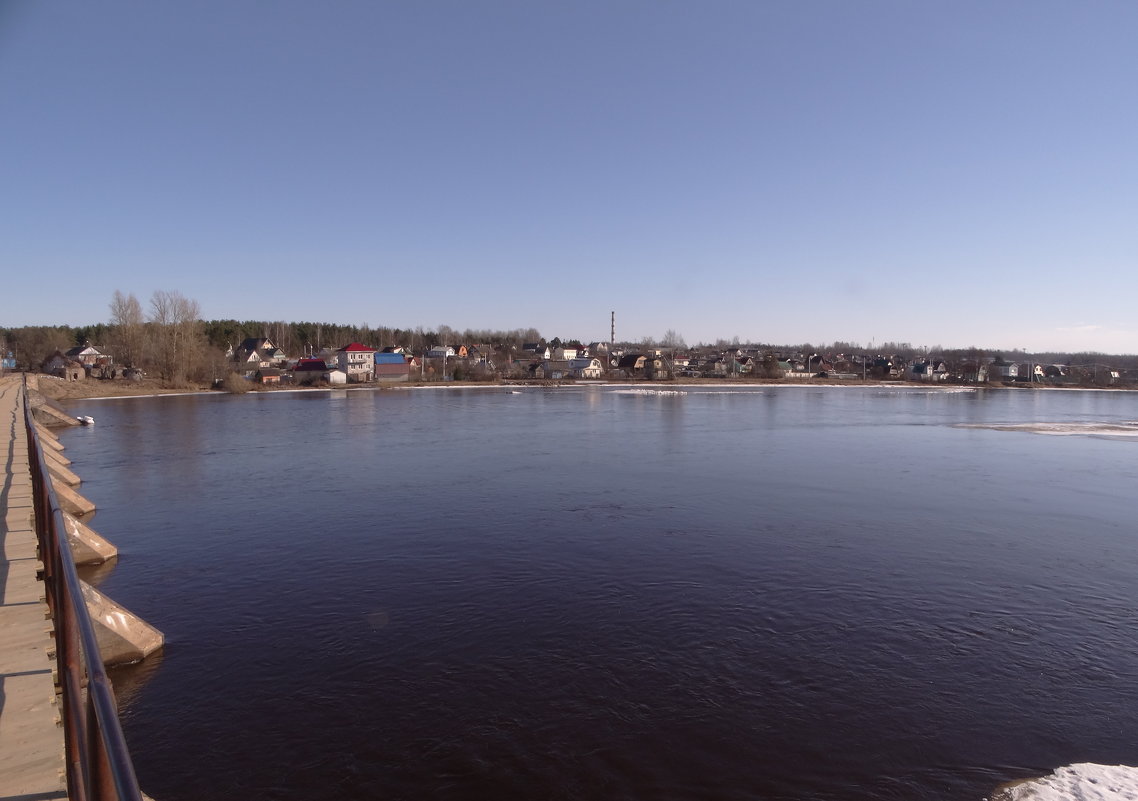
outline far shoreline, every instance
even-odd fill
[[[267,387],[251,385],[247,390],[234,393],[205,386],[191,387],[163,387],[156,381],[133,382],[93,379],[71,382],[52,376],[35,373],[33,382],[44,395],[64,404],[81,401],[103,401],[136,398],[181,397],[195,395],[267,395],[280,393],[439,390],[472,389],[482,390],[569,389],[603,388],[612,389],[640,389],[655,391],[728,388],[759,391],[768,388],[808,388],[887,389],[906,391],[962,392],[988,390],[1018,390],[1128,392],[1133,389],[1119,387],[1054,386],[1037,384],[970,384],[850,379],[846,380],[722,379],[647,381],[614,381],[596,380],[574,381],[554,380],[452,381],[406,382],[386,384],[328,385],[309,387]]]

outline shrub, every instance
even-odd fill
[[[252,387],[250,382],[242,376],[236,373],[229,373],[224,380],[224,387],[225,391],[235,394],[241,394],[249,391]]]

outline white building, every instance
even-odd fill
[[[596,379],[602,377],[604,370],[602,363],[598,358],[592,357],[588,358],[576,358],[569,361],[569,367],[571,374],[575,377],[585,379]]]
[[[375,366],[374,356],[376,350],[354,342],[336,351],[337,363],[340,370],[344,372],[348,383],[362,383],[374,380]]]

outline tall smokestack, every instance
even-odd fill
[[[610,350],[615,347],[615,311],[611,311],[611,316],[610,343]]]

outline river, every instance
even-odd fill
[[[73,402],[70,409],[97,422],[62,436],[85,495],[100,506],[92,526],[121,549],[118,564],[90,576],[105,592],[167,634],[164,654],[113,673],[143,790],[161,801],[383,799],[982,799],[999,783],[1082,761],[1138,764],[1138,545],[1133,498],[1138,479],[1138,443],[1124,428],[1138,417],[1138,392],[865,387],[417,389],[213,395]]]

